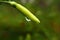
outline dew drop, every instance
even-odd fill
[[[25,16],[26,21],[30,22],[31,20],[26,17]]]

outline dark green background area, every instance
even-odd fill
[[[16,1],[16,2],[21,4],[31,11],[37,18],[38,16],[38,20],[39,18],[41,22],[40,24],[34,23],[36,22],[30,21],[28,22],[25,18],[26,16],[21,12],[14,7],[10,5],[2,3],[0,3],[0,40],[60,40],[59,37],[60,39],[60,0],[10,0],[12,1]],[[7,0],[0,0],[1,1],[9,1]]]

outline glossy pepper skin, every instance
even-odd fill
[[[16,3],[18,2],[10,1],[6,1],[4,2],[8,3],[13,6],[13,5],[20,11],[29,18],[37,23],[40,23],[40,20],[34,15],[26,8],[20,4]]]

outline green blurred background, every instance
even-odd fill
[[[12,1],[16,1],[16,2],[21,4],[31,11],[32,13],[40,19],[41,23],[39,24],[36,23],[32,21],[27,21],[25,17],[27,16],[24,15],[19,11],[15,8],[10,5],[2,3],[2,5],[0,2],[0,40],[60,40],[60,0],[10,0]],[[9,1],[7,0],[0,0],[1,1]]]

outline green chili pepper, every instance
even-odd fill
[[[25,14],[23,15],[25,15],[32,20],[38,23],[40,23],[40,20],[35,16],[26,8],[20,4],[16,3],[18,2],[11,1],[7,1],[7,3],[8,3],[15,6],[17,9],[23,13]]]

